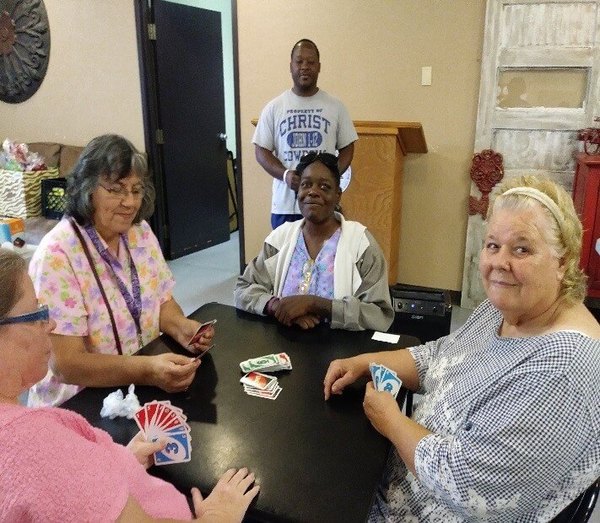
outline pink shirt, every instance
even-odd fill
[[[172,485],[149,474],[128,449],[113,442],[108,434],[89,425],[85,419],[73,412],[56,408],[29,409],[18,405],[0,404],[0,522],[44,521],[77,522],[114,522],[121,513],[129,496],[134,497],[148,515],[157,518],[174,518],[190,520],[192,516],[185,497]]]
[[[88,351],[96,353],[117,354],[114,335],[108,311],[80,242],[68,220],[64,218],[43,238],[30,263],[29,270],[39,301],[49,306],[51,318],[56,321],[55,334],[85,337]],[[165,261],[156,238],[146,221],[131,227],[128,233],[129,251],[139,276],[142,307],[140,322],[143,345],[159,336],[159,320],[160,306],[171,298],[171,293],[175,284],[172,274]],[[131,354],[139,349],[136,326],[112,273],[92,243],[84,230],[80,228],[90,252],[113,312],[124,354]],[[77,393],[82,387],[60,383],[50,369],[45,378],[30,389],[28,402],[30,406],[59,405]],[[132,288],[127,251],[122,240],[119,249],[120,268],[116,267],[115,272],[126,285],[130,293]]]

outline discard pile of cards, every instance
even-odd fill
[[[382,365],[371,362],[369,366],[375,390],[384,391],[391,393],[395,399],[401,387],[402,383],[395,372]]]
[[[292,369],[291,360],[287,353],[283,352],[284,353],[271,354],[249,359],[240,363],[240,367],[243,372],[248,373],[253,371],[272,372]]]
[[[191,461],[191,443],[190,428],[186,421],[187,419],[182,410],[174,406],[168,401],[152,401],[144,405],[134,416],[136,421],[147,441],[154,442],[164,438],[167,443],[164,449],[154,454],[155,464],[160,465]]]
[[[278,380],[276,377],[252,371],[242,377],[240,381],[244,386],[244,390],[248,395],[275,400],[283,389],[278,384]]]

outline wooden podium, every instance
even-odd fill
[[[346,219],[360,222],[366,226],[373,235],[382,249],[388,264],[388,279],[390,284],[396,283],[398,274],[398,260],[400,229],[402,182],[404,156],[409,153],[427,153],[427,147],[422,125],[416,122],[368,121],[353,121],[360,139],[355,144],[353,160],[351,164],[352,174],[350,184],[342,196],[341,203],[343,214]],[[252,119],[253,126],[257,124],[257,119]]]
[[[404,156],[408,153],[427,153],[427,147],[422,126],[419,122],[353,121],[360,139],[355,144],[354,156],[351,164],[352,174],[350,184],[342,196],[341,205],[345,218],[360,222],[366,226],[373,235],[382,249],[388,263],[389,279],[390,284],[397,282],[401,208],[402,182]]]

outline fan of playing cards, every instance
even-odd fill
[[[391,393],[395,399],[402,385],[402,381],[400,380],[395,372],[382,365],[374,363],[370,363],[369,367],[371,372],[372,379],[375,389],[379,391],[385,391]]]
[[[191,444],[190,427],[186,422],[187,418],[179,408],[174,406],[168,401],[152,401],[144,405],[134,416],[136,421],[147,441],[154,442],[164,438],[167,442],[166,447],[161,451],[154,453],[155,465],[161,465],[191,461]]]
[[[244,390],[248,395],[276,400],[282,389],[279,385],[276,377],[267,375],[256,371],[273,372],[292,369],[291,360],[289,356],[285,353],[279,353],[277,354],[271,354],[250,359],[240,363],[241,370],[246,373],[239,381],[244,384]]]

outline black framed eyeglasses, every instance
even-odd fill
[[[46,323],[49,321],[49,309],[47,305],[42,305],[36,311],[15,316],[2,318],[0,320],[0,325],[4,325],[22,323],[29,323],[39,321]]]

